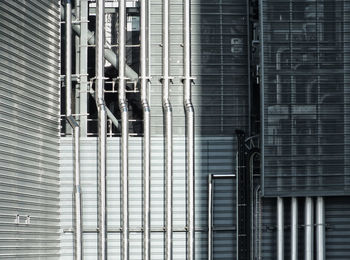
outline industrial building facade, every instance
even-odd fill
[[[349,166],[350,102],[350,0],[344,0],[96,0],[0,0],[0,205],[0,259],[202,259],[337,260],[350,258],[350,170]]]

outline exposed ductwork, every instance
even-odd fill
[[[105,58],[114,68],[118,69],[119,63],[117,56],[111,49],[105,49],[104,54]],[[129,80],[134,82],[138,81],[138,75],[132,68],[127,65],[125,65],[125,73]],[[97,31],[95,36],[95,33],[88,30],[87,33],[88,33],[87,37],[89,45],[96,45],[97,39]],[[76,34],[80,37],[81,37],[81,26],[78,24],[74,23],[73,25],[72,23],[72,28]],[[63,21],[65,16],[65,12],[64,8],[61,8],[61,18]],[[75,19],[74,15],[72,15],[72,19]],[[97,13],[96,11],[96,15],[97,17]]]

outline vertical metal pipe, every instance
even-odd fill
[[[119,107],[121,115],[122,133],[122,138],[121,142],[122,146],[121,153],[121,169],[122,213],[122,259],[127,260],[129,256],[128,247],[129,247],[128,240],[129,234],[128,197],[128,142],[129,136],[128,109],[128,105],[126,99],[126,79],[125,75],[126,61],[126,52],[125,48],[126,42],[126,0],[119,0],[119,78],[118,93]]]
[[[81,30],[80,37],[80,92],[80,115],[81,113],[80,120],[80,137],[87,137],[87,115],[88,109],[87,111],[88,95],[87,91],[88,89],[88,0],[80,0],[80,19],[81,27],[80,25]]]
[[[325,209],[324,198],[322,197],[317,197],[316,208],[316,244],[317,254],[316,259],[319,260],[324,260],[326,259],[325,252]]]
[[[65,43],[66,48],[65,57],[65,72],[66,98],[66,113],[67,119],[72,113],[71,105],[72,97],[72,25],[71,27],[72,21],[72,4],[71,0],[66,0],[66,15],[65,20],[66,18],[65,35],[66,38]]]
[[[305,260],[313,260],[314,245],[314,223],[313,218],[314,220],[313,212],[314,208],[313,203],[313,199],[310,197],[306,197],[305,200]]]
[[[76,74],[80,74],[80,40],[79,36],[75,35],[74,34],[75,52],[75,70]],[[75,102],[75,106],[74,110],[75,114],[80,114],[80,91],[81,93],[80,86],[80,76],[75,84],[75,98],[74,96]],[[80,21],[80,0],[74,0],[75,21],[75,22],[79,23]]]
[[[212,190],[213,184],[213,179],[211,174],[209,174],[208,179],[208,260],[212,260],[213,258],[213,249],[212,234],[213,222],[212,224],[213,218],[213,194]]]
[[[74,178],[74,212],[75,218],[74,249],[74,259],[79,260],[83,259],[82,252],[82,225],[81,202],[80,173],[80,130],[79,126],[72,116],[72,80],[71,82],[72,76],[72,5],[71,0],[67,0],[66,4],[66,62],[65,67],[66,71],[66,117],[67,121],[73,129],[74,143],[74,160],[73,164]]]
[[[296,197],[292,197],[291,202],[291,260],[298,260],[298,200]]]
[[[194,245],[195,227],[195,214],[194,195],[195,191],[194,177],[195,173],[194,168],[194,148],[195,144],[194,137],[194,110],[191,97],[191,86],[192,82],[191,69],[191,4],[190,0],[184,0],[184,47],[184,105],[186,117],[186,143],[187,165],[187,194],[188,198],[187,209],[188,235],[187,254],[188,260],[193,260],[195,257]]]
[[[82,212],[81,214],[82,208],[81,194],[80,175],[80,128],[78,124],[76,124],[74,128],[74,139],[75,163],[74,167],[75,177],[74,191],[75,205],[75,238],[76,242],[75,257],[76,260],[80,260],[83,259],[82,244],[83,246],[82,237]]]
[[[170,70],[169,66],[170,58],[169,31],[169,10],[170,0],[163,0],[163,26],[162,30],[163,40],[163,77],[162,81],[163,87],[162,99],[163,107],[163,113],[165,114],[164,121],[165,147],[165,165],[166,183],[165,187],[166,215],[166,221],[165,225],[166,229],[165,248],[165,259],[172,259],[172,232],[173,227],[172,212],[172,190],[173,186],[172,182],[173,174],[173,154],[172,147],[173,143],[172,122],[172,106],[170,101],[169,92],[170,77],[169,76]]]
[[[141,93],[141,99],[143,110],[143,127],[144,131],[143,146],[143,171],[144,177],[143,179],[144,183],[143,198],[144,202],[143,217],[143,259],[148,260],[150,259],[150,159],[151,161],[150,154],[150,109],[148,99],[148,95],[147,88],[149,81],[149,77],[147,69],[148,49],[147,34],[148,15],[147,17],[148,9],[148,0],[141,1],[141,6],[140,23],[141,27],[140,38],[140,63]]]
[[[277,260],[284,260],[284,200],[282,197],[278,197],[277,200]]]
[[[107,134],[106,123],[107,120],[104,97],[104,47],[105,43],[104,26],[104,10],[105,0],[97,0],[96,13],[96,83],[97,95],[98,117],[98,175],[99,184],[98,182],[99,192],[99,207],[98,218],[99,232],[98,255],[98,259],[103,260],[107,259],[107,229],[106,194],[106,138]]]

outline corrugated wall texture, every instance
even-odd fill
[[[326,197],[325,202],[326,239],[326,259],[331,260],[350,259],[350,249],[348,245],[350,244],[350,221],[349,217],[350,212],[349,197]],[[274,260],[277,258],[276,239],[276,199],[263,199],[262,232],[262,259],[267,260]],[[304,259],[304,199],[300,197],[299,202],[299,259]],[[290,200],[285,198],[285,259],[290,259]]]
[[[26,0],[10,1],[0,0],[0,195],[0,259],[58,259],[60,246],[59,237],[59,122],[59,64],[60,34],[59,1],[51,0]]]
[[[196,133],[204,135],[232,135],[235,128],[246,129],[248,122],[248,96],[247,47],[246,0],[191,0],[192,46],[192,75],[196,78],[192,93],[196,119]],[[185,121],[183,105],[183,86],[182,82],[183,72],[183,17],[183,1],[171,0],[170,9],[170,75],[175,77],[170,89],[170,98],[173,106],[174,116],[174,134],[183,136],[185,129]],[[162,88],[159,81],[162,76],[162,0],[153,0],[151,4],[151,72],[152,80],[151,95],[152,117],[152,132],[160,135],[163,131],[161,92]]]
[[[232,137],[215,138],[198,138],[196,144],[196,259],[207,259],[207,185],[208,173],[232,174],[234,170],[234,154],[236,143]],[[84,251],[85,259],[97,260],[97,235],[96,231],[97,223],[97,141],[95,137],[81,140],[81,169],[83,205]],[[164,184],[163,155],[163,141],[161,137],[153,137],[152,142],[151,197],[151,249],[152,259],[164,259]],[[129,194],[130,234],[130,259],[142,260],[142,235],[141,231],[142,221],[142,138],[130,138]],[[107,174],[108,228],[109,232],[108,247],[109,256],[113,259],[119,259],[120,253],[120,138],[115,138],[108,139]],[[216,184],[214,205],[215,209],[215,219],[214,223],[217,228],[230,227],[229,231],[217,231],[214,236],[215,240],[215,245],[214,249],[217,259],[232,259],[235,251],[234,244],[234,234],[235,214],[233,181],[216,180]],[[174,258],[180,260],[186,259],[186,235],[185,231],[186,215],[185,138],[174,138],[174,185],[173,192]],[[72,140],[68,138],[62,138],[61,143],[61,220],[63,232],[62,237],[62,259],[73,259],[72,222],[72,180]]]
[[[262,42],[263,89],[262,98],[264,151],[264,195],[269,196],[283,196],[322,195],[325,191],[329,195],[350,195],[349,147],[350,125],[350,83],[349,79],[350,67],[350,48],[349,44],[350,34],[350,0],[303,0],[299,1],[285,0],[280,1],[270,0],[261,0]]]

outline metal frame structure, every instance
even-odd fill
[[[105,48],[104,24],[105,0],[96,0],[96,35],[88,30],[88,0],[80,0],[78,21],[72,14],[71,0],[67,0],[65,9],[62,13],[66,20],[66,119],[73,129],[74,145],[74,179],[75,241],[75,259],[83,259],[80,171],[80,138],[87,135],[87,122],[84,116],[87,112],[87,97],[88,85],[87,56],[88,44],[96,46],[96,93],[95,98],[98,109],[98,171],[99,181],[98,230],[99,234],[98,251],[99,259],[107,259],[107,235],[106,174],[107,116],[121,131],[121,171],[122,259],[129,259],[129,201],[128,197],[129,133],[128,103],[126,93],[127,81],[140,81],[141,101],[143,112],[143,127],[144,131],[143,142],[143,258],[147,260],[151,258],[150,228],[150,214],[151,142],[150,109],[148,88],[150,84],[149,55],[149,1],[141,1],[140,16],[140,76],[126,64],[126,0],[119,0],[118,56],[111,50]],[[195,229],[194,150],[195,142],[194,125],[194,110],[191,90],[193,78],[191,72],[191,4],[190,0],[184,0],[183,47],[183,103],[186,119],[186,155],[187,199],[186,203],[187,215],[186,227],[187,241],[186,248],[188,260],[195,260]],[[162,101],[164,120],[165,198],[165,259],[172,259],[173,251],[173,114],[170,96],[170,86],[172,77],[170,75],[170,23],[169,0],[164,0],[163,5],[163,21],[162,30],[163,34],[162,81]],[[313,248],[316,247],[316,258],[320,260],[325,259],[325,206],[323,197],[316,197],[316,216],[314,216],[314,198],[305,196],[305,234],[305,260],[313,259]],[[106,58],[119,72],[118,96],[121,122],[117,120],[113,114],[106,106],[104,98],[104,62]],[[80,38],[79,53],[80,117],[80,126],[72,115],[72,33],[73,29]],[[288,200],[283,197],[277,197],[277,245],[277,260],[283,260],[285,256],[285,204]],[[291,260],[298,260],[298,238],[299,228],[298,214],[300,198],[291,197]],[[232,178],[237,176],[233,175],[209,175],[208,226],[208,259],[213,259],[213,220],[213,184],[215,178]],[[237,253],[239,259],[251,259],[253,239],[248,237],[248,228],[244,222],[237,224],[237,242],[243,241],[240,237],[246,236],[251,246],[244,249],[239,243]],[[239,212],[244,211],[244,216],[253,213],[253,190],[251,186],[245,201],[240,201],[241,196],[237,196]],[[238,156],[237,180],[247,177],[247,170],[241,171],[247,164],[243,157]],[[262,25],[260,43],[262,61],[264,54]],[[263,25],[262,0],[260,0],[260,24]],[[260,74],[262,94],[264,90],[264,73]],[[252,41],[250,26],[248,22],[248,38]],[[262,179],[264,177],[264,164],[261,160]],[[264,112],[261,108],[261,121],[264,122]],[[279,74],[277,74],[277,85],[281,84]],[[264,95],[261,95],[261,104],[264,105]],[[260,138],[262,148],[264,145],[264,138]],[[279,71],[280,61],[278,61],[276,71]],[[260,71],[265,70],[262,62]],[[316,230],[316,244],[313,237]],[[263,135],[265,126],[261,126]],[[316,229],[313,225],[316,217]],[[253,46],[250,41],[247,47]],[[260,150],[263,158],[264,150]]]

